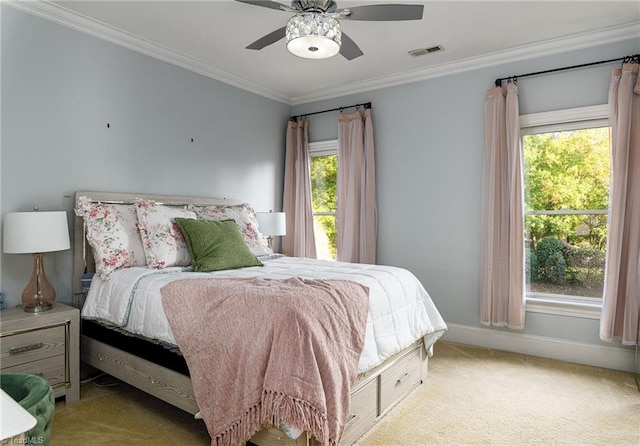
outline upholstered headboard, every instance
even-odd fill
[[[242,204],[242,201],[233,199],[164,195],[112,192],[103,192],[79,190],[74,192],[74,209],[78,208],[78,198],[83,197],[88,197],[94,202],[121,204],[132,204],[136,198],[155,201],[158,203],[170,206],[193,205],[199,206],[218,205],[235,205]],[[94,272],[95,268],[92,250],[86,240],[84,221],[82,217],[76,214],[74,220],[73,265],[73,305],[80,309],[84,301],[84,294],[81,282],[82,275],[87,272]]]

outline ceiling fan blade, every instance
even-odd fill
[[[279,10],[283,10],[282,7],[287,6],[275,1],[267,0],[236,0],[236,1],[256,6],[266,7],[267,8]]]
[[[247,46],[246,49],[260,50],[267,46],[272,44],[285,37],[286,33],[286,27],[282,27],[266,35]]]
[[[342,38],[340,50],[340,54],[348,60],[352,60],[358,57],[363,55],[363,53],[356,43],[342,31]]]
[[[390,4],[381,4],[379,5],[370,5],[356,6],[351,8],[347,8],[351,13],[344,18],[351,20],[374,21],[393,21],[416,20],[422,20],[424,5],[412,5]]]

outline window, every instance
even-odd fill
[[[522,116],[521,121],[524,173],[525,215],[525,258],[527,299],[545,298],[558,300],[600,304],[603,290],[606,245],[610,168],[610,133],[607,108],[601,106]]]
[[[309,149],[311,161],[311,186],[314,229],[317,257],[321,259],[336,260],[336,216],[337,196],[336,192],[338,163],[337,154],[337,140],[309,143]]]

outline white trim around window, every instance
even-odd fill
[[[588,120],[590,125],[597,126],[609,126],[609,108],[607,104],[530,114],[520,116],[521,135],[527,134],[538,133],[540,127],[544,127],[544,131],[561,131],[584,127],[584,122]],[[591,319],[600,319],[602,306],[601,300],[589,298],[560,296],[549,294],[532,293],[528,292],[526,296],[526,312],[540,313]]]
[[[591,302],[584,300],[570,300],[563,296],[558,299],[554,299],[552,295],[532,293],[526,293],[526,312],[550,314],[573,317],[592,319],[600,319],[602,304],[599,302]]]
[[[337,155],[338,141],[339,140],[335,139],[333,140],[329,140],[313,142],[309,142],[309,152],[310,156],[314,156]]]
[[[600,105],[553,111],[530,114],[524,115],[520,115],[520,127],[525,128],[557,124],[582,122],[583,121],[591,121],[599,119],[606,119],[608,122],[609,114],[609,107],[606,105]]]

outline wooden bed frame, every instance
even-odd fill
[[[377,367],[359,376],[351,393],[350,416],[340,444],[349,445],[353,443],[427,378],[428,356],[421,338]],[[90,365],[179,408],[195,415],[199,411],[189,377],[81,334],[81,360]],[[75,191],[74,207],[78,209],[78,197],[87,196],[94,202],[113,203],[132,203],[135,198],[151,199],[166,205],[233,205],[243,203],[237,200],[193,197],[85,191]],[[81,309],[84,302],[81,278],[84,273],[94,271],[93,255],[86,241],[83,217],[76,216],[74,227],[73,266],[73,305]],[[305,432],[297,440],[292,440],[280,428],[272,427],[258,432],[250,441],[259,446],[307,446],[318,445],[317,441]]]

